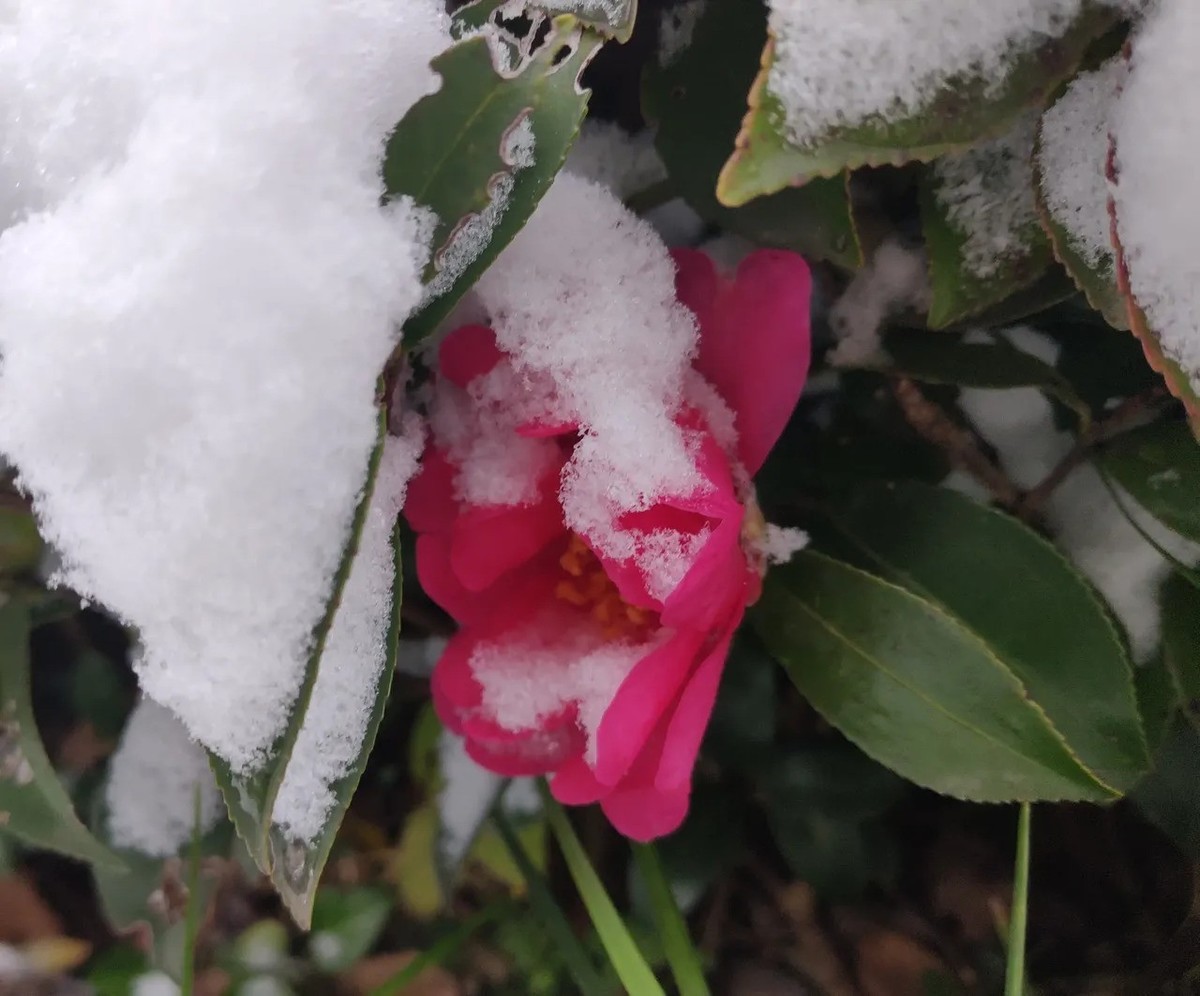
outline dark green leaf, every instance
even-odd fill
[[[1100,455],[1101,467],[1148,512],[1170,529],[1195,542],[1200,542],[1200,446],[1184,423],[1163,421],[1123,434]]]
[[[45,548],[32,513],[22,502],[0,502],[0,575],[26,574],[34,571],[40,562]]]
[[[80,820],[45,751],[32,708],[29,647],[30,615],[28,606],[14,597],[0,605],[0,827],[37,847],[51,849],[100,867],[122,869],[122,858],[95,838]]]
[[[993,343],[966,342],[948,334],[932,334],[927,331],[898,330],[886,335],[883,345],[889,361],[884,368],[887,372],[900,374],[925,383],[953,384],[959,386],[983,388],[1039,387],[1073,410],[1084,426],[1091,421],[1091,409],[1075,392],[1069,383],[1049,364],[999,338]]]
[[[744,97],[754,79],[766,33],[766,10],[760,0],[709,0],[696,23],[690,44],[665,66],[652,66],[647,73],[642,97],[647,117],[657,122],[656,145],[674,187],[704,219],[762,245],[789,249],[852,268],[862,264],[862,253],[854,223],[845,175],[816,181],[801,188],[787,189],[738,208],[724,207],[715,196],[717,177],[733,145],[745,111]]]
[[[1013,518],[949,490],[911,482],[884,485],[866,483],[829,515],[832,522],[863,556],[863,566],[942,606],[987,644],[994,656],[1021,681],[1028,695],[1064,737],[1071,750],[1105,784],[1120,791],[1129,787],[1147,768],[1149,761],[1134,697],[1129,662],[1117,633],[1094,591],[1048,542]]]
[[[1152,755],[1158,750],[1166,736],[1177,713],[1178,695],[1173,679],[1162,660],[1156,660],[1134,669],[1134,685],[1143,729]]]
[[[1163,663],[1175,689],[1180,712],[1200,730],[1200,591],[1180,574],[1172,572],[1163,584],[1161,596],[1162,640]]]
[[[405,325],[405,345],[410,348],[435,329],[466,291],[526,222],[555,177],[577,133],[589,96],[578,84],[579,76],[601,43],[601,36],[582,30],[573,16],[554,17],[549,35],[531,58],[502,73],[494,67],[488,40],[479,34],[466,38],[438,57],[431,65],[442,76],[442,88],[418,102],[401,121],[389,141],[383,172],[388,197],[407,196],[437,213],[433,257],[426,271],[427,300]],[[522,166],[511,145],[518,129],[531,128],[534,139],[532,163]]]
[[[995,307],[1036,282],[1046,273],[1053,260],[1050,242],[1035,216],[1011,236],[1010,244],[994,254],[988,272],[981,272],[977,262],[971,258],[972,235],[955,221],[939,196],[942,184],[936,169],[924,170],[921,191],[921,214],[928,254],[931,292],[928,322],[932,328],[943,328]],[[982,159],[971,167],[984,173],[1003,166],[989,166],[985,146],[964,154]],[[1002,215],[1012,210],[1004,199],[999,199],[991,208]],[[1007,143],[1002,142],[993,159],[1008,154]],[[987,226],[987,219],[979,219],[978,224]]]
[[[1154,770],[1133,789],[1129,796],[1146,817],[1163,831],[1193,860],[1200,860],[1200,734],[1188,723],[1179,719],[1156,755]]]
[[[895,871],[896,851],[877,819],[898,799],[905,785],[897,776],[845,742],[810,746],[776,757],[763,772],[759,784],[767,817],[778,847],[797,876],[810,884],[825,899],[842,899],[855,896],[874,881],[888,881]]]
[[[835,129],[813,141],[797,144],[787,136],[783,106],[770,89],[770,73],[775,57],[774,40],[767,41],[762,58],[763,67],[748,96],[749,108],[733,154],[721,173],[717,194],[723,203],[734,206],[815,177],[825,177],[862,165],[880,165],[929,160],[1001,131],[1027,108],[1041,104],[1079,65],[1089,45],[1116,22],[1116,14],[1102,5],[1089,3],[1064,34],[1011,61],[1003,81],[982,73],[951,79],[917,114],[895,121],[869,120],[863,124]]]
[[[1026,799],[1108,800],[1119,794],[1083,767],[1021,683],[983,640],[939,606],[886,581],[807,550],[768,575],[761,600],[751,611],[751,622],[802,693],[832,723],[867,754],[912,781],[952,796],[979,801]]]

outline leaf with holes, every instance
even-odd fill
[[[123,869],[121,858],[89,832],[80,820],[47,755],[36,724],[32,705],[29,645],[31,626],[29,607],[19,598],[11,597],[0,606],[0,827],[37,847],[50,849],[101,867]]]
[[[405,325],[404,342],[409,349],[434,330],[462,296],[526,222],[555,177],[577,133],[587,105],[588,93],[579,86],[579,77],[603,40],[597,34],[583,30],[575,18],[566,15],[553,18],[548,35],[532,53],[523,51],[524,45],[493,25],[455,44],[431,63],[442,79],[441,89],[418,102],[401,121],[389,141],[382,171],[388,197],[406,196],[436,213],[432,258],[425,272],[426,295],[422,305]]]
[[[523,0],[516,5],[532,23],[530,31],[537,31],[542,17],[559,15],[571,15],[589,29],[622,43],[627,42],[632,35],[637,15],[637,0]],[[499,12],[508,21],[514,18],[514,7],[509,0],[475,0],[454,12],[454,27],[456,35],[461,36],[484,25]]]
[[[1134,693],[1130,663],[1118,634],[1093,589],[1053,546],[1017,520],[950,490],[912,482],[885,484],[867,482],[828,511],[829,520],[854,551],[857,564],[942,607],[987,644],[996,659],[1020,681],[1029,697],[1063,736],[1072,753],[1107,785],[1122,792],[1147,770],[1149,760]]]
[[[1100,456],[1102,468],[1143,508],[1167,527],[1194,542],[1200,543],[1200,447],[1182,422],[1163,421],[1122,434]]]
[[[1011,131],[964,152],[944,157],[922,172],[920,192],[921,218],[928,252],[931,294],[928,322],[932,328],[942,328],[994,307],[1040,279],[1053,262],[1051,246],[1036,213],[1031,165],[1033,120],[1026,117]]]
[[[762,599],[749,611],[752,624],[810,704],[868,755],[918,784],[952,796],[975,801],[1044,800],[1108,801],[1121,794],[1084,766],[1031,697],[1030,692],[983,638],[939,605],[897,585],[813,551],[803,551],[786,567],[776,568],[766,579]]]
[[[800,185],[816,177],[826,177],[864,165],[898,165],[912,161],[928,161],[1002,131],[1024,111],[1040,104],[1076,71],[1089,45],[1117,22],[1117,13],[1105,6],[1091,1],[1061,36],[1051,39],[1011,60],[1002,79],[979,73],[948,80],[919,111],[888,121],[875,118],[862,123],[836,126],[819,135],[797,135],[788,130],[785,106],[771,88],[777,50],[775,38],[768,39],[761,58],[761,69],[750,91],[747,111],[732,154],[719,175],[718,197],[725,205],[736,206],[791,185]],[[870,73],[870,67],[857,67],[859,72]]]
[[[784,190],[735,209],[718,202],[715,192],[718,174],[735,139],[744,110],[744,95],[753,80],[766,32],[766,10],[760,0],[708,0],[696,24],[690,43],[665,65],[652,64],[647,70],[643,88],[643,108],[647,119],[657,122],[656,147],[668,171],[672,187],[706,220],[765,246],[789,249],[850,268],[861,266],[862,254],[848,193],[848,175],[816,180],[801,188]]]

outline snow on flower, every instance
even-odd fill
[[[801,258],[778,250],[755,252],[728,279],[701,253],[679,249],[672,260],[649,229],[598,188],[568,176],[492,271],[525,279],[480,289],[491,324],[457,327],[440,345],[429,405],[432,437],[404,510],[418,536],[416,556],[421,584],[460,624],[433,673],[434,702],[447,727],[464,737],[471,758],[502,775],[553,773],[552,791],[567,804],[599,801],[618,830],[646,840],[673,830],[686,815],[693,767],[734,630],[758,593],[768,552],[787,554],[796,542],[767,532],[754,502],[751,476],[761,465],[796,403],[809,363],[809,274]],[[572,252],[571,239],[594,251]]]
[[[192,734],[242,772],[261,763],[288,716],[362,485],[375,433],[374,385],[401,323],[420,298],[426,214],[407,201],[381,205],[380,163],[385,139],[410,106],[438,84],[428,61],[450,43],[446,18],[436,0],[214,0],[198,5],[142,0],[14,0],[0,11],[0,91],[4,93],[0,215],[9,226],[0,238],[0,448],[35,501],[42,529],[62,554],[61,579],[137,628],[144,651],[137,666],[143,689],[178,715]]]

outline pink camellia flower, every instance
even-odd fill
[[[435,708],[448,728],[464,737],[469,754],[482,765],[504,775],[550,774],[553,794],[568,805],[599,802],[616,828],[633,839],[648,840],[676,829],[686,815],[693,769],[733,634],[760,590],[765,561],[763,524],[749,480],[763,463],[796,404],[810,362],[810,273],[800,257],[783,251],[757,251],[744,260],[731,280],[719,274],[707,256],[696,251],[676,251],[676,295],[696,316],[700,339],[694,369],[725,405],[684,401],[674,421],[688,437],[702,484],[691,493],[661,497],[650,507],[623,514],[619,524],[656,558],[680,565],[665,588],[662,574],[647,574],[647,556],[616,560],[567,527],[559,495],[560,478],[580,438],[578,427],[548,419],[519,423],[505,449],[536,445],[536,492],[514,503],[468,504],[461,499],[452,447],[432,443],[408,492],[405,514],[416,533],[418,574],[425,590],[460,624],[432,675]],[[475,325],[456,329],[440,345],[437,388],[469,400],[472,387],[510,362],[489,328]],[[714,410],[728,408],[736,435],[716,424]]]

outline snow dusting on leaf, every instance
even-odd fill
[[[380,159],[385,138],[409,107],[438,83],[427,62],[449,42],[445,20],[435,0],[209,2],[191,6],[142,0],[24,0],[7,4],[0,20],[0,87],[4,92],[4,190],[20,194],[3,212],[18,222],[0,236],[0,447],[34,498],[44,533],[64,557],[61,579],[138,629],[145,652],[136,666],[145,691],[177,713],[195,736],[242,772],[257,765],[285,723],[345,540],[375,436],[375,380],[404,318],[418,301],[427,230],[416,207],[403,200],[381,207]]]

